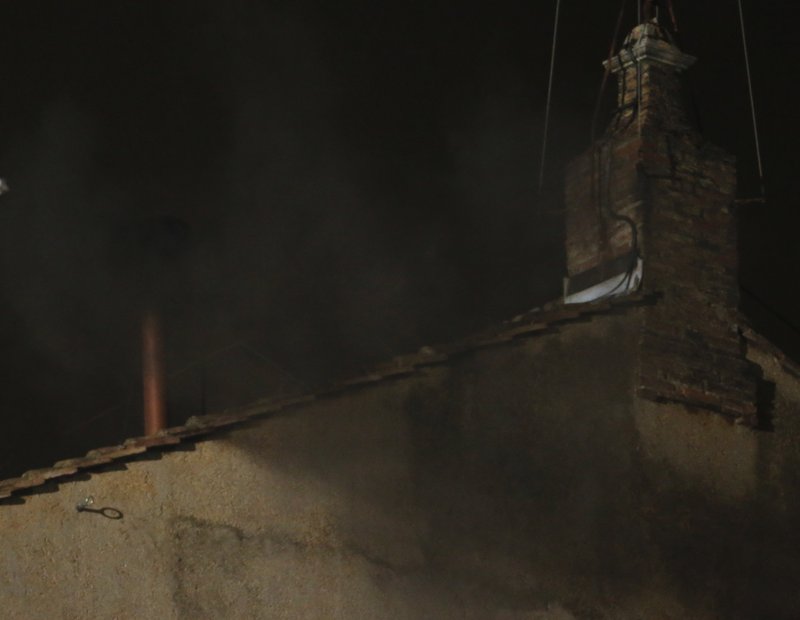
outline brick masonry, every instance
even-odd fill
[[[704,141],[688,120],[679,74],[695,60],[679,51],[655,22],[636,27],[626,40],[620,53],[605,64],[617,76],[618,110],[602,137],[568,167],[565,186],[567,271],[570,279],[593,268],[602,275],[606,264],[635,250],[644,260],[643,290],[660,295],[660,302],[647,309],[641,335],[638,388],[639,396],[658,401],[676,402],[721,412],[745,424],[756,425],[759,369],[745,358],[744,342],[739,331],[736,221],[732,210],[736,187],[735,161],[730,155]],[[636,243],[630,226],[620,215],[636,224]]]

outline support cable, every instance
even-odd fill
[[[624,274],[614,287],[594,301],[602,301],[628,291],[633,283],[634,288],[638,287],[640,283],[634,277],[640,256],[637,225],[631,217],[619,213],[612,207],[611,178],[613,149],[610,144],[610,139],[606,137],[599,140],[593,148],[594,152],[592,172],[597,168],[598,172],[596,198],[598,202],[599,214],[601,218],[604,210],[608,213],[611,219],[625,224],[630,228],[631,237],[630,261]],[[610,235],[603,240],[607,250],[609,250]],[[604,162],[603,152],[605,148],[606,153]],[[602,169],[605,162],[605,170]],[[622,293],[617,292],[622,289]]]
[[[635,112],[637,120],[637,129],[639,137],[641,139],[642,131],[642,108],[641,104],[642,98],[642,81],[641,60],[637,55],[636,60],[636,105]],[[637,0],[637,22],[636,27],[640,29],[640,33],[643,26],[642,15],[642,0]]]
[[[742,0],[738,0],[738,8],[739,12],[745,64],[751,111],[756,153],[760,185],[762,197],[765,197],[764,177],[756,112],[748,50]]]
[[[549,74],[543,135],[542,150],[540,164],[539,187],[539,195],[542,192],[544,181],[547,145],[552,95],[556,50],[560,8],[561,0],[556,0],[551,56]]]
[[[173,380],[191,370],[199,368],[204,373],[207,364],[233,351],[243,352],[255,357],[267,363],[300,389],[308,392],[309,386],[262,352],[254,347],[245,340],[240,340],[206,354],[198,356],[181,368],[169,374],[166,379]],[[119,414],[120,410],[125,413],[130,406],[133,396],[141,390],[133,382],[123,399],[116,404],[105,408],[94,416],[83,420],[67,428],[63,433],[67,436],[71,436],[91,424],[104,419],[113,414]],[[128,418],[124,418],[124,424],[127,429]],[[202,413],[206,414],[202,406]]]
[[[675,14],[672,0],[668,0],[667,5],[668,10],[670,18],[673,27],[673,31],[676,35],[678,32],[678,24],[677,19]]]
[[[590,133],[592,143],[594,143],[596,136],[596,129],[604,94],[611,71],[611,61],[614,55],[625,11],[625,5],[628,0],[622,0],[622,2],[609,48],[608,63],[607,61],[592,118]]]

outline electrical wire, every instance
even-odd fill
[[[667,6],[674,33],[678,33],[678,24],[676,16],[674,9],[672,0],[667,0]]]
[[[593,144],[596,137],[596,128],[603,99],[609,76],[611,72],[611,62],[615,52],[620,31],[624,15],[626,4],[629,0],[622,0],[613,35],[609,48],[609,53],[594,110],[591,123],[590,137]]]
[[[302,389],[308,389],[307,385],[291,373],[250,344],[245,340],[234,342],[226,346],[208,353],[198,356],[176,371],[169,374],[166,379],[172,380],[179,377],[191,370],[199,368],[202,372],[208,364],[224,354],[229,354],[236,351],[253,356],[269,364],[291,382]],[[134,383],[128,391],[124,398],[112,406],[105,408],[95,415],[67,428],[63,433],[67,436],[71,436],[92,424],[104,419],[113,414],[127,411],[134,395],[138,390]],[[127,425],[128,419],[124,417],[124,424]]]
[[[556,0],[553,35],[550,64],[546,105],[542,146],[542,151],[540,163],[539,186],[539,193],[541,194],[543,188],[545,171],[547,144],[550,118],[554,72],[557,44],[557,39],[559,22],[560,6],[561,0]]]
[[[742,0],[738,0],[738,4],[744,56],[749,95],[756,152],[758,170],[762,196],[765,195],[763,166],[762,161],[756,111],[748,49]]]
[[[630,252],[631,260],[623,278],[610,290],[595,301],[602,301],[614,296],[622,288],[625,293],[631,284],[640,256],[638,238],[638,229],[632,218],[618,213],[611,207],[611,185],[612,151],[607,140],[599,144],[598,155],[602,160],[604,145],[607,150],[605,166],[605,204],[606,210],[611,218],[616,221],[622,222],[630,227],[631,233],[631,248]],[[602,203],[600,187],[601,179],[598,179],[598,200]]]
[[[309,386],[287,370],[268,357],[262,352],[254,348],[245,342],[239,344],[240,349],[247,352],[270,365],[297,386],[308,391]]]

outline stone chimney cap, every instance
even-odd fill
[[[617,56],[603,62],[604,67],[615,73],[628,68],[640,62],[648,62],[673,67],[676,72],[680,72],[690,67],[696,61],[695,57],[684,53],[676,46],[672,37],[658,22],[657,17],[638,25],[631,31],[624,41],[622,48]]]

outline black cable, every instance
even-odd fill
[[[738,0],[738,9],[739,13],[746,73],[751,113],[757,163],[762,196],[766,196],[763,165],[760,146],[760,142],[755,102],[746,33],[744,14],[742,4],[742,0]]]
[[[606,211],[613,220],[623,222],[629,226],[631,231],[631,251],[630,249],[631,260],[624,276],[617,285],[596,301],[603,300],[609,298],[624,285],[626,287],[630,284],[638,262],[639,257],[638,230],[635,222],[628,216],[617,213],[611,206],[611,165],[612,161],[611,152],[610,147],[607,152],[605,177],[606,183]],[[600,146],[599,155],[602,160],[602,146],[609,147],[608,140]]]
[[[625,7],[628,0],[622,0],[620,9],[609,49],[609,53],[605,69],[592,118],[591,127],[591,143],[595,143],[596,128],[603,97],[611,70],[611,62],[616,48],[620,30],[624,15]]]
[[[561,0],[556,0],[553,34],[548,85],[543,134],[539,181],[539,194],[541,194],[544,183],[547,145],[552,97],[554,72],[555,64],[560,7]]]

